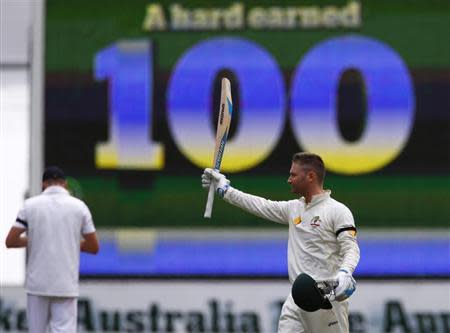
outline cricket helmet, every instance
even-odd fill
[[[296,279],[293,284],[291,292],[294,301],[297,306],[304,310],[308,312],[312,312],[316,311],[320,309],[331,309],[332,306],[329,300],[326,296],[328,290],[320,288],[318,284],[312,277],[305,273],[301,273]]]

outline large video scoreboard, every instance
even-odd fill
[[[222,203],[215,204],[212,223],[201,218],[207,194],[200,189],[201,169],[211,166],[221,77],[230,77],[235,109],[222,169],[236,188],[276,200],[292,199],[286,182],[292,154],[299,151],[314,151],[324,158],[328,172],[326,184],[336,198],[351,207],[359,227],[446,227],[450,214],[448,189],[450,184],[449,172],[450,48],[448,41],[450,14],[450,5],[443,1],[410,1],[408,7],[391,1],[244,1],[224,1],[217,5],[208,1],[156,2],[137,0],[127,3],[118,0],[65,2],[48,0],[46,14],[45,164],[58,164],[68,172],[73,193],[86,201],[99,227],[272,227],[271,223],[255,223],[256,218]]]

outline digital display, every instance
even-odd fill
[[[293,199],[286,184],[292,155],[300,150],[321,154],[327,167],[326,187],[331,189],[335,198],[350,207],[359,228],[447,228],[450,211],[448,190],[450,183],[449,171],[450,47],[448,42],[450,9],[448,5],[414,1],[407,7],[384,0],[374,2],[292,1],[278,6],[268,1],[228,2],[219,5],[199,0],[181,4],[138,0],[125,4],[121,1],[95,2],[82,0],[72,3],[48,0],[46,16],[45,164],[59,164],[71,177],[71,187],[90,207],[98,228],[240,228],[281,228],[275,224],[262,221],[218,200],[215,204],[212,224],[202,218],[207,195],[200,187],[201,170],[212,165],[221,76],[227,76],[232,82],[233,118],[221,168],[237,189],[275,200]],[[417,24],[418,14],[426,24]]]
[[[305,150],[316,152],[322,156],[329,170],[342,174],[356,174],[373,172],[383,168],[399,155],[407,142],[413,125],[415,104],[412,82],[407,67],[397,53],[387,46],[375,40],[358,36],[348,36],[323,41],[306,54],[294,70],[292,86],[286,91],[280,69],[268,52],[251,41],[238,38],[214,38],[193,46],[178,61],[171,76],[167,90],[167,120],[172,136],[179,151],[196,166],[204,168],[210,165],[212,150],[211,143],[215,136],[210,124],[210,108],[214,80],[218,72],[224,68],[233,72],[239,84],[240,114],[238,129],[234,138],[227,144],[227,153],[223,165],[223,171],[238,172],[256,167],[270,155],[281,137],[286,113],[287,92],[291,97],[289,120],[297,142]],[[149,140],[151,124],[153,80],[151,45],[150,41],[126,41],[102,50],[96,55],[95,69],[96,79],[109,79],[110,138],[107,144],[96,145],[97,168],[164,170],[164,145]],[[338,86],[343,72],[353,68],[361,73],[366,97],[367,118],[364,132],[359,141],[349,143],[342,139],[336,115]]]

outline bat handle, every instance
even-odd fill
[[[214,199],[215,191],[216,191],[214,182],[212,182],[209,189],[208,196],[208,197],[204,214],[204,218],[211,218],[212,210]]]

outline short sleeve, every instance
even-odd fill
[[[88,207],[84,204],[83,205],[83,217],[81,233],[83,234],[87,234],[92,233],[96,231],[93,221],[91,213]]]
[[[20,209],[16,218],[16,220],[13,225],[13,227],[28,229],[28,221],[27,219],[25,206]]]

